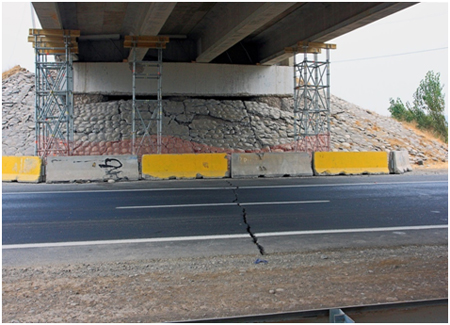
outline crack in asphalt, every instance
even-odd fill
[[[265,253],[264,247],[262,245],[258,243],[258,239],[253,232],[252,233],[251,227],[247,220],[247,213],[245,208],[241,206],[238,196],[237,191],[240,188],[237,186],[233,186],[228,180],[227,182],[230,186],[234,187],[232,190],[234,194],[235,198],[232,203],[236,203],[239,208],[241,208],[243,221],[247,227],[246,229],[248,233],[252,239],[253,242],[257,247],[261,255],[264,255]]]

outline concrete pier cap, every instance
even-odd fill
[[[169,62],[163,63],[162,78],[162,84],[163,96],[212,96],[216,97],[261,96],[277,96],[281,97],[292,96],[293,92],[293,68],[288,66],[265,66],[191,63],[176,63]],[[77,62],[73,63],[74,71],[74,94],[132,95],[132,74],[128,62],[112,63],[90,63]],[[136,84],[136,95],[156,95],[156,80],[139,80]],[[148,67],[149,73],[152,68]]]

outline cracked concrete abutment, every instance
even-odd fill
[[[264,255],[265,253],[264,247],[260,244],[258,243],[258,239],[253,232],[252,233],[251,227],[247,220],[247,213],[245,208],[241,206],[238,196],[237,191],[239,188],[238,186],[234,186],[230,183],[232,182],[227,181],[228,184],[233,187],[233,191],[235,198],[233,201],[242,211],[242,215],[243,221],[247,227],[246,229],[248,233],[252,239],[253,242],[257,247],[261,255]]]

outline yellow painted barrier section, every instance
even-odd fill
[[[388,152],[314,152],[313,163],[314,175],[328,175],[351,174],[389,174],[388,161]]]
[[[42,161],[40,157],[30,156],[22,156],[18,157],[12,156],[2,156],[2,181],[32,182],[37,183],[41,180],[41,173]]]
[[[214,153],[212,154],[167,154],[143,155],[141,164],[142,168],[142,176],[146,178],[157,178],[161,179],[176,178],[223,178],[229,176],[228,163],[227,154],[219,153]]]

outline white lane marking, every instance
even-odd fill
[[[128,189],[106,190],[75,190],[63,191],[65,190],[59,191],[47,191],[25,192],[17,192],[1,193],[4,195],[10,195],[27,194],[25,195],[34,194],[64,194],[69,193],[67,194],[80,193],[103,193],[126,192],[147,192],[166,191],[199,190],[236,190],[238,187],[198,187],[196,188],[161,188],[139,189]]]
[[[263,189],[286,188],[297,188],[320,187],[329,187],[352,186],[386,185],[416,184],[433,183],[448,183],[448,181],[419,181],[415,182],[411,181],[412,182],[379,182],[361,183],[339,184],[323,184],[285,185],[243,186],[217,187],[193,187],[163,188],[137,189],[92,190],[84,190],[72,191],[74,190],[66,191],[47,191],[25,192],[3,192],[2,195],[14,195],[47,194],[55,194],[78,193],[84,193],[127,192],[145,192],[168,191],[179,191],[218,190],[227,190],[250,189]]]
[[[372,232],[389,232],[415,230],[443,229],[448,228],[448,225],[426,225],[424,226],[415,226],[393,227],[389,227],[367,228],[345,229],[319,230],[303,231],[281,232],[274,232],[268,233],[254,234],[258,237],[264,237],[287,236],[296,235],[319,234],[328,234],[349,233]]]
[[[302,185],[298,184],[288,185],[279,185],[255,186],[241,186],[237,189],[255,189],[262,188],[266,189],[279,188],[292,188],[315,187],[329,187],[352,186],[358,186],[381,185],[391,185],[412,184],[435,183],[448,183],[448,181],[422,181],[414,182],[382,182],[360,183],[335,184],[312,184]]]
[[[235,202],[233,203],[211,203],[191,204],[169,205],[162,205],[140,206],[128,206],[116,207],[116,209],[144,209],[167,208],[182,208],[199,207],[232,206],[236,206],[239,204]],[[314,201],[290,201],[268,202],[248,202],[238,203],[242,206],[267,205],[271,205],[294,204],[304,204],[325,203],[329,203],[329,200],[316,200]]]
[[[227,239],[236,239],[249,238],[249,234],[238,234],[199,236],[170,237],[160,238],[131,239],[117,240],[107,240],[89,241],[69,242],[47,243],[2,245],[2,250],[17,249],[44,248],[78,246],[103,245],[120,244],[152,243],[169,242],[197,241]],[[368,232],[389,232],[415,230],[444,229],[448,229],[448,225],[425,225],[421,226],[386,227],[374,228],[341,229],[329,230],[320,230],[300,231],[280,232],[256,233],[255,236],[259,237],[269,237],[292,236],[304,235],[325,234],[361,233]]]
[[[240,203],[240,205],[250,205],[248,206],[255,205],[273,205],[292,204],[306,204],[325,203],[330,203],[330,201],[328,200],[314,200],[310,201],[289,201],[269,202],[248,202]]]

